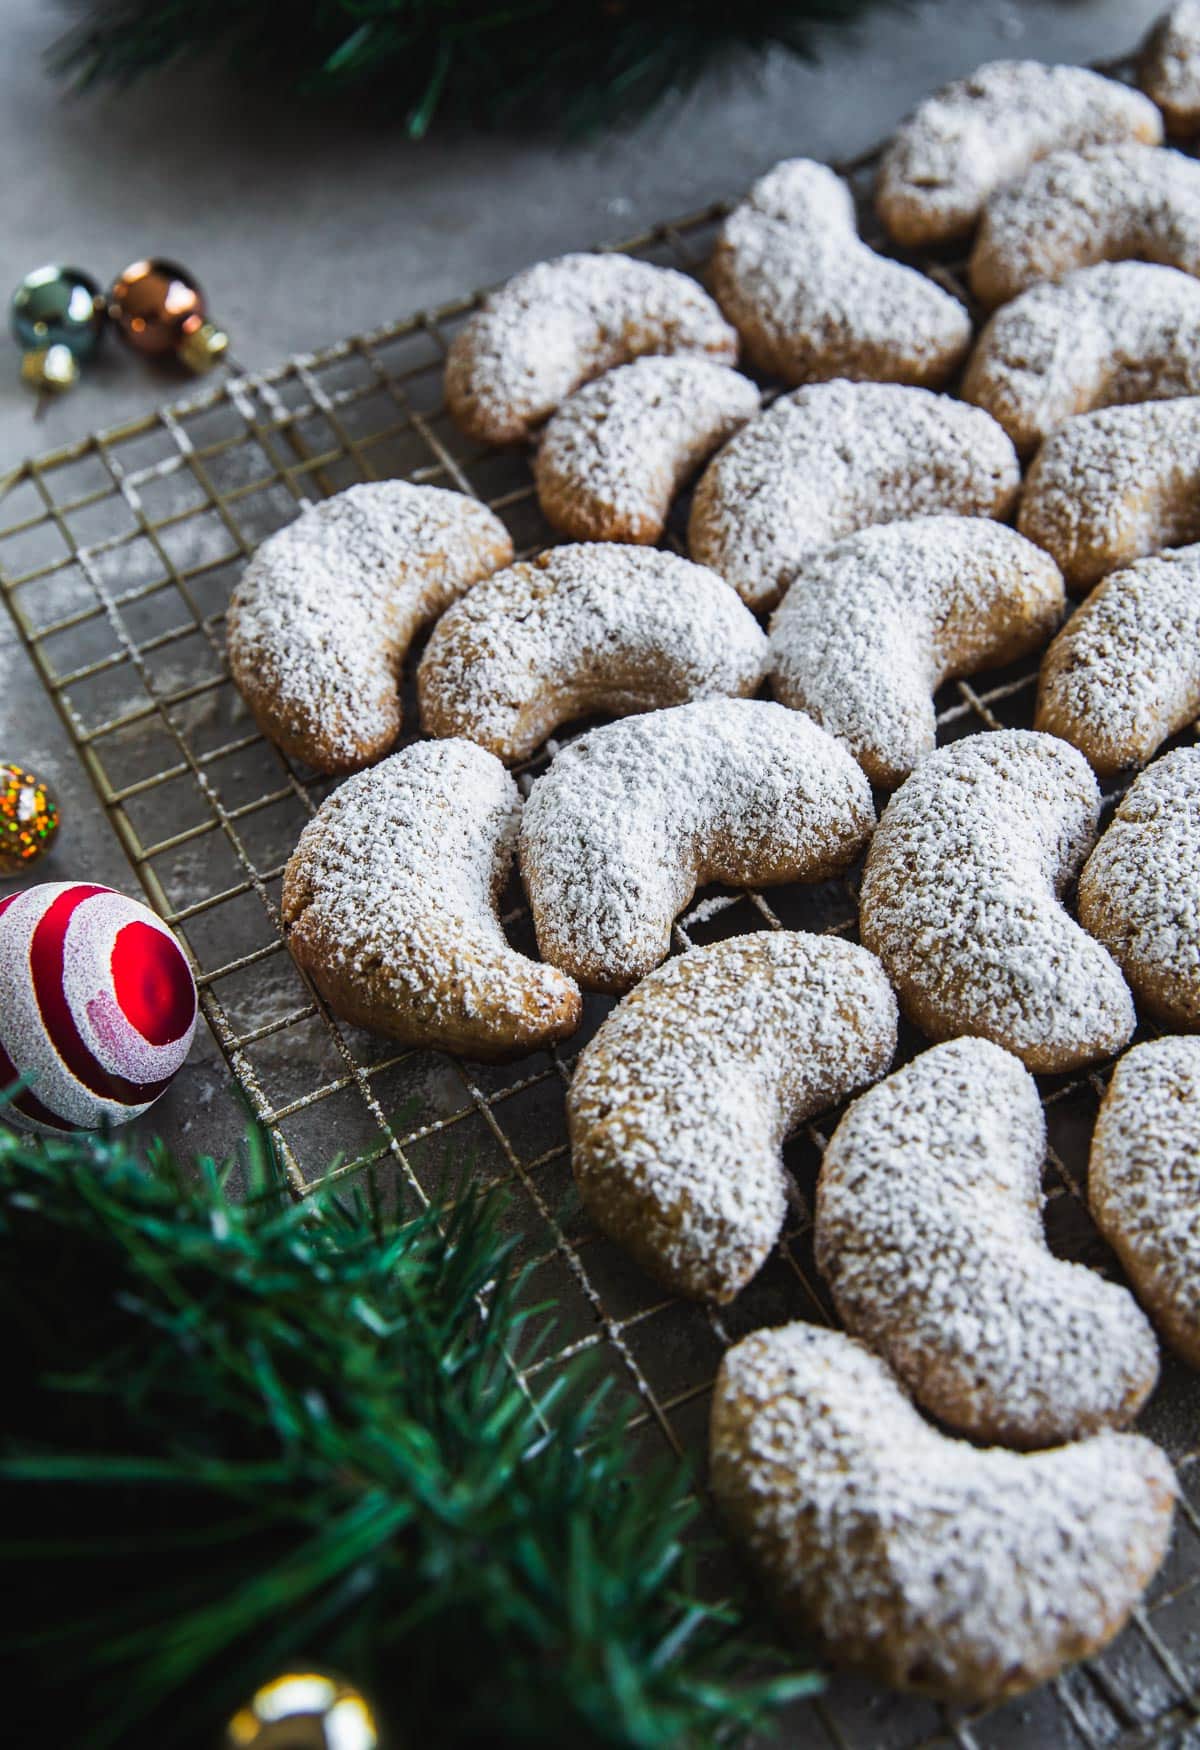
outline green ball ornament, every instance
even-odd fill
[[[34,389],[54,391],[69,388],[77,380],[80,364],[90,358],[98,345],[105,316],[105,301],[97,283],[79,268],[51,264],[35,269],[24,277],[13,294],[10,310],[11,331],[22,351],[21,377]]]

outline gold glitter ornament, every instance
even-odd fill
[[[230,1721],[224,1738],[224,1750],[380,1750],[382,1742],[374,1712],[366,1698],[347,1681],[327,1672],[299,1669],[285,1672],[260,1687]]]
[[[0,762],[0,879],[8,879],[24,873],[49,850],[57,834],[59,823],[58,807],[52,793],[42,780],[19,764]]]

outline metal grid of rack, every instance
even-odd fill
[[[273,1132],[297,1196],[319,1179],[369,1173],[403,1208],[443,1185],[449,1161],[470,1162],[477,1182],[504,1184],[534,1297],[558,1302],[557,1342],[529,1371],[543,1374],[590,1350],[632,1397],[632,1425],[640,1442],[702,1461],[709,1390],[723,1347],[761,1324],[833,1316],[811,1256],[811,1206],[823,1128],[808,1125],[786,1145],[794,1192],[788,1229],[772,1260],[734,1306],[719,1314],[667,1298],[588,1225],[572,1195],[562,1100],[575,1054],[612,1005],[588,998],[582,1032],[563,1047],[497,1068],[404,1049],[340,1023],[291,962],[280,931],[279,890],[284,865],[301,829],[333,786],[292,763],[259,734],[227,675],[222,617],[244,559],[303,503],[362,480],[398,477],[456,488],[482,499],[507,521],[522,557],[554,539],[537,507],[527,456],[473,447],[448,420],[441,398],[442,367],[449,337],[478,301],[476,295],[259,373],[226,381],[174,406],[26,463],[0,483],[0,589],[152,906],[180,935],[195,965],[204,1014],[256,1117]],[[1200,1390],[1170,1362],[1149,1419],[1178,1464],[1184,1494],[1174,1551],[1130,1629],[1106,1652],[1024,1700],[965,1717],[842,1675],[788,1718],[784,1741],[857,1750],[1030,1745],[1141,1748],[1200,1743]],[[1050,1143],[1046,1171],[1048,1233],[1059,1253],[1115,1269],[1087,1215],[1082,1175],[1104,1071],[1044,1085]],[[703,894],[675,929],[675,949],[754,929],[803,928],[855,934],[854,876],[819,886]],[[938,700],[940,739],[1031,722],[1036,663],[949,687]],[[620,247],[644,259],[700,272],[724,208],[717,206],[654,229]],[[528,914],[514,886],[505,918],[516,945],[534,951]],[[517,773],[525,789],[555,751],[552,742]],[[924,264],[964,296],[955,261]],[[841,168],[864,189],[871,157]],[[410,689],[405,723],[417,719]]]

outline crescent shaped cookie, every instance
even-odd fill
[[[1029,1448],[1055,1445],[1132,1421],[1158,1380],[1158,1344],[1131,1294],[1085,1266],[1055,1258],[1043,1234],[1041,1176],[1045,1150],[1045,1122],[1035,1081],[1015,1058],[984,1039],[968,1038],[935,1046],[852,1102],[826,1149],[816,1192],[815,1255],[845,1329],[881,1354],[919,1404],[942,1422],[977,1441]]]
[[[1162,137],[1162,121],[1153,105],[1127,87],[1082,67],[1045,65],[1031,61],[990,62],[923,101],[898,131],[883,157],[876,196],[879,213],[892,235],[902,244],[919,246],[960,237],[970,231],[986,201],[1003,184],[1019,181],[1036,161],[1055,151],[1129,140],[1158,144]]]
[[[610,369],[648,354],[687,354],[731,364],[737,360],[737,337],[707,293],[689,276],[619,254],[578,253],[540,263],[520,273],[494,293],[454,336],[447,359],[445,386],[449,411],[466,434],[484,444],[512,443],[525,438],[582,384]]]
[[[691,950],[651,972],[612,1012],[580,1056],[567,1101],[574,1175],[581,1197],[599,1226],[675,1293],[727,1303],[758,1272],[777,1239],[785,1217],[787,1177],[780,1152],[783,1139],[794,1126],[886,1072],[896,1044],[896,1001],[878,960],[861,948],[834,937],[767,931]]]
[[[991,316],[973,352],[961,387],[964,398],[984,408],[1003,426],[1022,455],[1033,450],[1072,415],[1107,406],[1194,395],[1200,392],[1200,281],[1172,268],[1137,261],[1086,267],[1059,283],[1036,285]]]
[[[928,754],[886,807],[868,853],[860,893],[860,928],[863,942],[879,955],[911,1020],[934,1041],[974,1034],[1005,1047],[1037,1074],[1079,1068],[1120,1049],[1132,1034],[1136,1018],[1128,988],[1111,956],[1067,914],[1060,900],[1094,841],[1100,806],[1098,786],[1083,757],[1055,737],[1010,729],[970,736]]]
[[[1014,661],[1044,643],[1062,618],[1065,600],[1061,575],[1047,555],[1007,527],[984,518],[943,516],[892,523],[862,531],[815,553],[799,571],[771,622],[769,670],[776,699],[809,715],[848,746],[874,785],[892,789],[937,742],[933,695],[945,680]]]
[[[592,713],[626,715],[708,697],[749,695],[757,689],[765,663],[766,639],[751,614],[725,582],[710,571],[666,551],[602,544],[558,547],[485,580],[451,608],[436,625],[417,674],[422,724],[427,734],[468,737],[510,763],[526,756],[562,723]]]
[[[631,718],[594,730],[560,751],[525,805],[519,857],[541,954],[590,989],[623,993],[668,953],[673,922],[702,883],[720,881],[740,886],[821,880],[847,867],[863,847],[875,823],[868,781],[845,750],[807,717],[763,700],[705,700]]]
[[[1147,761],[1166,740],[1200,716],[1200,546],[1191,546],[1140,561],[1107,577],[1081,605],[1050,646],[1041,666],[1035,726],[1077,746],[1101,777]]]
[[[1200,3],[1196,0],[1182,0],[1152,27],[1143,49],[1138,70],[1139,84],[1163,113],[1169,132],[1184,137],[1195,133],[1200,126]]]
[[[434,1046],[480,1058],[506,1056],[547,1045],[575,1030],[581,1011],[580,993],[568,976],[516,953],[505,938],[497,910],[515,850],[521,803],[515,781],[491,754],[462,740],[415,743],[337,788],[306,827],[284,873],[282,915],[289,949],[334,1011],[344,1019],[416,1046]]]
[[[535,477],[540,506],[553,526],[576,540],[653,543],[661,537],[674,495],[711,453],[760,410],[759,390],[751,381],[728,367],[700,358],[642,358],[587,384],[566,401],[546,426],[535,462]]]
[[[1059,281],[1071,272],[1101,262],[1137,258],[1200,275],[1200,163],[1174,150],[1142,145],[1116,145],[1080,152],[1057,152],[1038,163],[1025,179],[1000,189],[989,201],[978,231],[968,270],[972,292],[988,308],[1006,302],[1041,280]]]
[[[954,371],[971,343],[971,321],[963,304],[920,272],[880,255],[859,239],[850,187],[827,166],[805,158],[782,162],[760,179],[723,225],[712,260],[711,280],[720,307],[739,332],[746,356],[755,368],[793,385],[839,377],[940,387]]]
[[[891,384],[860,384],[840,381],[803,388],[783,397],[733,438],[708,466],[696,490],[688,529],[691,556],[719,572],[755,610],[773,607],[816,549],[865,527],[919,515],[954,513],[1002,518],[1012,510],[1020,480],[1019,463],[1009,438],[986,412],[922,389]]]
[[[1200,1368],[1200,1039],[1168,1037],[1136,1046],[1118,1062],[1105,1095],[1093,1134],[1088,1177],[1088,1202],[1096,1224],[1117,1255],[1138,1296],[1171,1347],[1193,1368]]]
[[[458,492],[392,481],[354,486],[307,510],[264,542],[246,568],[230,602],[226,625],[231,674],[264,734],[290,756],[329,774],[350,771],[379,758],[393,746],[401,727],[399,684],[402,662],[417,630],[477,581],[512,560],[512,542],[503,524],[486,507]]]
[[[1079,915],[1081,923],[1107,948],[1123,971],[1137,999],[1149,1014],[1177,1030],[1200,1030],[1200,748],[1182,748],[1168,754],[1146,769],[1129,789],[1079,877]]]
[[[1027,475],[1018,518],[1019,530],[1051,554],[1071,589],[1084,593],[1106,574],[1165,547],[1178,547],[1200,539],[1200,397],[1190,397],[1107,409],[1072,418],[1043,445]]]
[[[1168,1459],[1153,1443],[1137,1435],[1108,1432],[1040,1454],[984,1448],[942,1434],[920,1417],[883,1361],[842,1333],[800,1322],[750,1335],[724,1356],[715,1389],[710,1426],[710,1475],[717,1501],[789,1619],[818,1629],[839,1661],[866,1667],[892,1685],[963,1703],[984,1702],[1023,1692],[1110,1641],[1122,1627],[1167,1553],[1177,1489]]]

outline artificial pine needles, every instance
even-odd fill
[[[522,1278],[498,1229],[496,1200],[470,1196],[388,1228],[362,1199],[290,1204],[265,1143],[248,1144],[251,1195],[235,1202],[211,1160],[186,1167],[157,1146],[146,1165],[116,1136],[25,1139],[0,1127],[0,1299],[4,1336],[4,1431],[0,1451],[0,1544],[9,1609],[5,1730],[56,1750],[211,1746],[220,1724],[260,1681],[300,1658],[341,1669],[375,1699],[399,1746],[697,1746],[733,1742],[778,1700],[814,1687],[806,1675],[746,1684],[739,1675],[762,1657],[730,1610],[714,1611],[694,1598],[679,1537],[692,1513],[681,1474],[634,1474],[627,1437],[578,1377],[529,1396],[508,1362],[518,1344],[527,1358],[548,1315],[519,1308]]]
[[[777,47],[799,55],[810,55],[817,27],[861,18],[882,0],[675,0],[326,0],[303,6],[283,0],[83,0],[84,18],[56,49],[51,62],[81,85],[110,81],[124,82],[184,58],[223,53],[241,74],[282,82],[311,98],[343,92],[369,93],[416,138],[425,133],[435,117],[511,125],[555,123],[575,133],[644,112],[670,93],[684,90],[709,68],[727,69],[735,59]]]

